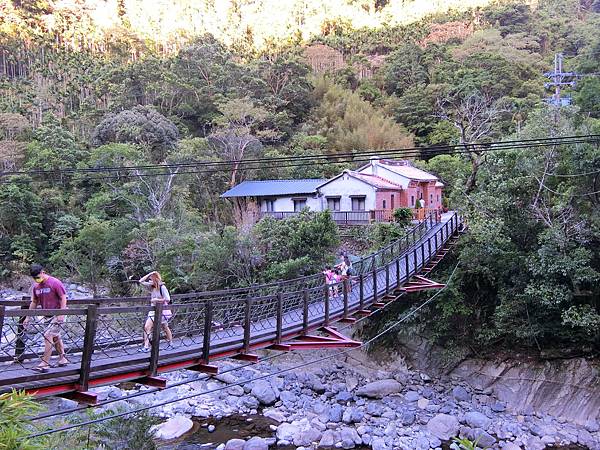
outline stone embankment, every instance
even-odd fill
[[[178,417],[208,418],[260,413],[279,422],[270,438],[256,437],[250,440],[232,439],[219,447],[226,450],[264,450],[281,446],[301,449],[370,447],[375,450],[410,449],[437,449],[454,437],[467,437],[478,442],[481,448],[541,450],[556,445],[578,444],[594,450],[600,449],[600,428],[596,416],[590,413],[582,423],[570,422],[563,417],[550,415],[541,401],[535,401],[535,406],[517,412],[496,394],[493,386],[472,386],[455,375],[432,378],[427,373],[397,368],[386,370],[365,367],[364,362],[352,359],[326,361],[321,364],[250,382],[244,381],[284,369],[300,362],[297,356],[286,356],[281,359],[244,367],[228,362],[221,362],[219,370],[228,372],[213,378],[184,371],[170,375],[173,381],[191,379],[190,383],[160,392],[132,399],[127,402],[154,404],[183,397],[195,393],[224,388],[211,394],[177,402],[157,409],[155,413],[167,419],[177,417],[169,422],[166,435],[172,437],[177,434],[173,429],[177,423],[182,423],[181,434],[189,429],[191,423]],[[100,389],[102,398],[126,396],[129,392],[113,387]],[[548,404],[554,405],[554,398],[548,398]]]

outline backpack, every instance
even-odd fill
[[[170,303],[170,299],[169,301],[167,301],[167,297],[169,296],[168,289],[167,289],[165,284],[163,282],[160,287],[160,293],[162,297],[165,304],[165,305]],[[166,291],[166,295],[165,292],[163,290],[163,287]]]

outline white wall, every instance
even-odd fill
[[[374,173],[372,163],[359,172],[366,174],[376,175],[399,185],[404,189],[408,188],[409,183],[410,179],[403,176],[391,170],[384,166],[377,164],[375,167],[375,173]]]
[[[375,209],[376,201],[376,192],[375,188],[355,178],[349,177],[346,173],[318,189],[321,194],[322,208],[323,210],[327,209],[327,202],[326,197],[331,196],[340,196],[340,211],[352,211],[351,196],[358,195],[365,195],[365,210],[370,210]]]
[[[274,197],[267,197],[270,199],[274,199],[274,212],[294,212],[294,205],[293,198],[306,198],[306,205],[310,210],[315,211],[321,211],[321,201],[316,195],[300,194],[295,195]],[[260,198],[260,209],[262,212],[266,211],[265,198]]]

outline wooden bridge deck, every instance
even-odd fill
[[[457,232],[461,223],[457,214],[442,215],[441,222],[423,222],[412,233],[412,240],[401,240],[372,256],[371,266],[360,265],[361,273],[349,284],[336,286],[340,295],[335,298],[333,288],[324,286],[320,277],[306,277],[287,284],[268,285],[262,292],[256,288],[179,296],[169,308],[174,313],[170,325],[174,335],[173,348],[167,348],[167,342],[157,338],[160,327],[156,327],[151,352],[139,353],[143,323],[149,312],[156,317],[160,317],[160,307],[147,306],[147,300],[137,298],[111,299],[110,303],[95,299],[71,303],[64,325],[63,338],[69,363],[66,367],[53,367],[46,373],[37,373],[31,369],[38,364],[42,348],[42,324],[37,325],[39,333],[27,336],[22,325],[24,315],[49,316],[60,314],[55,310],[25,310],[25,304],[14,306],[8,301],[0,302],[0,392],[23,389],[40,396],[86,392],[93,387],[131,380],[161,387],[160,373],[187,368],[206,371],[214,370],[208,365],[211,360],[228,357],[253,360],[252,350],[262,348],[291,349],[299,338],[341,320],[352,322],[357,315],[365,315],[402,294],[405,290],[410,291],[415,275],[429,272],[445,254],[448,243]],[[336,345],[354,345],[349,341],[340,340]]]

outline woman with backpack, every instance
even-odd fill
[[[151,301],[151,305],[154,306],[160,303],[164,304],[161,320],[161,326],[166,336],[168,342],[167,349],[173,348],[173,338],[172,333],[168,325],[169,320],[172,316],[172,311],[166,307],[170,302],[170,295],[166,286],[162,281],[160,273],[154,271],[149,273],[140,279],[139,283],[146,287],[150,290]],[[154,321],[155,315],[154,311],[149,311],[144,326],[143,336],[144,342],[139,351],[146,352],[150,351],[150,338],[154,325]]]

